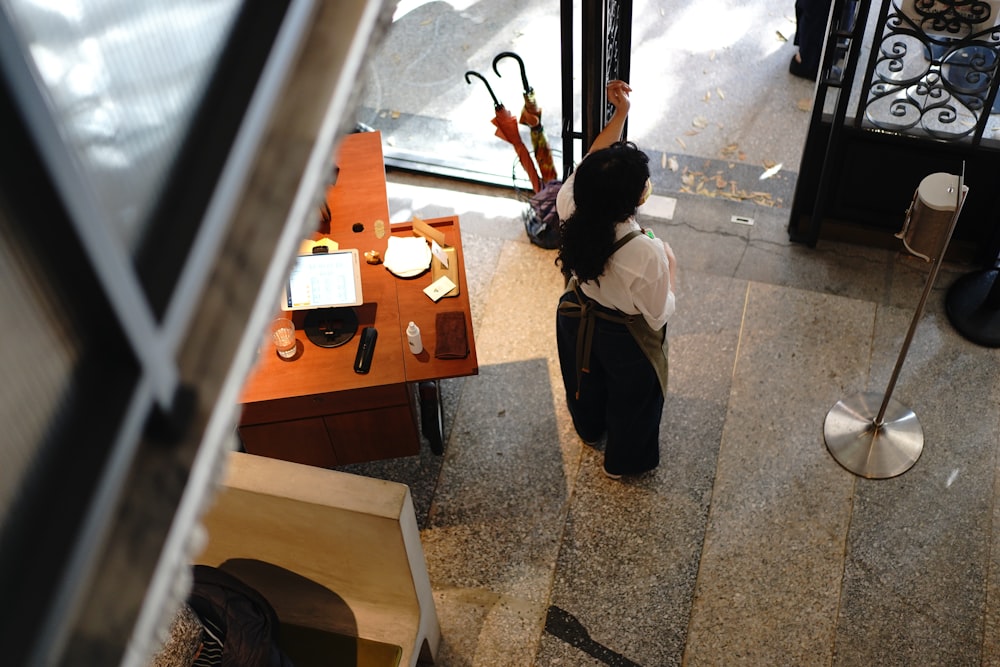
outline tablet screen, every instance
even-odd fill
[[[357,306],[363,304],[359,255],[357,249],[346,249],[298,256],[287,281],[282,306],[285,311],[338,307]]]

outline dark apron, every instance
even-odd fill
[[[577,398],[583,373],[589,372],[589,364],[596,318],[618,323],[624,324],[655,370],[664,396],[666,396],[668,375],[668,340],[666,334],[666,325],[657,330],[652,329],[641,314],[629,315],[615,309],[608,308],[585,296],[579,289],[578,282],[574,276],[568,282],[564,293],[573,292],[578,302],[561,301],[558,307],[558,314],[580,319],[576,348]],[[617,241],[613,247],[612,254],[629,241],[643,232],[634,230]]]

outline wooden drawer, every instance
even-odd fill
[[[285,418],[265,423],[251,423],[245,417],[239,428],[239,434],[247,453],[325,468],[352,463],[414,455],[419,453],[420,437],[416,419],[415,396],[405,385],[400,385],[403,389],[402,404],[291,419]],[[330,406],[333,394],[304,404],[311,412],[318,406]],[[251,413],[251,417],[287,416],[289,412],[260,410]],[[338,403],[336,407],[343,408],[345,403]]]
[[[339,465],[414,455],[419,453],[420,439],[414,414],[408,405],[353,413],[328,416],[323,418]]]
[[[323,418],[310,419],[292,420],[259,425],[240,426],[239,434],[245,448],[248,453],[324,468],[332,467],[339,464]]]
[[[240,421],[241,425],[265,423],[354,412],[385,407],[408,406],[410,392],[407,384],[392,384],[345,391],[292,397],[244,404]]]

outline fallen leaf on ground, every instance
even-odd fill
[[[685,149],[687,148],[685,142],[679,137],[675,137],[675,139],[680,146]]]
[[[767,169],[759,176],[759,180],[765,180],[772,177],[780,171],[782,167],[782,163],[779,163]]]
[[[788,41],[788,38],[781,33],[781,31],[776,31],[776,35],[779,40],[779,41],[786,42]]]
[[[724,100],[725,96],[723,92],[720,88],[717,88],[716,91],[717,94],[720,99],[720,100]]]
[[[798,109],[802,111],[807,112],[811,110],[812,106],[812,98],[800,98],[797,104]]]
[[[764,192],[743,190],[738,188],[736,181],[726,180],[719,171],[709,176],[702,172],[690,171],[685,167],[681,177],[682,186],[679,190],[684,193],[693,194],[715,198],[721,198],[736,201],[751,201],[759,205],[773,207],[781,204],[781,199],[774,199],[770,193]],[[716,186],[713,190],[710,186]]]
[[[739,149],[738,144],[731,144],[724,147],[721,151],[721,153],[724,158],[728,158],[734,156],[734,154],[738,152]]]
[[[669,167],[671,171],[677,171],[679,167],[678,161],[674,157],[670,157],[668,163]]]
[[[708,126],[708,121],[702,117],[697,117],[693,119],[692,124],[695,128],[703,129]]]

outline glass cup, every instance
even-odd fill
[[[297,347],[294,324],[290,319],[284,318],[277,318],[271,324],[271,337],[279,356],[285,359],[293,357],[296,353]]]

